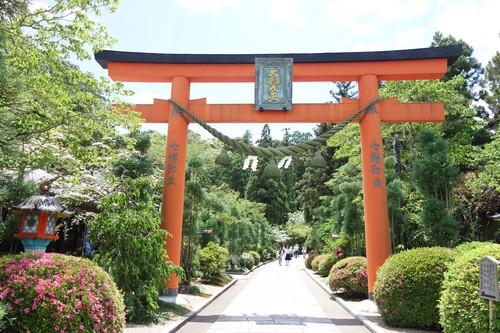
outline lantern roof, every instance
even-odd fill
[[[72,215],[72,213],[64,210],[64,208],[55,197],[48,194],[50,187],[50,183],[44,181],[40,187],[42,193],[38,195],[34,195],[30,197],[25,200],[20,204],[14,207],[14,212],[27,211],[39,211],[53,213],[57,213],[58,217],[63,217]]]
[[[15,208],[19,210],[34,210],[50,212],[59,213],[65,210],[56,198],[45,194],[41,194],[39,195],[35,195],[30,197],[25,200]]]

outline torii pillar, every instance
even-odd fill
[[[403,80],[439,79],[446,73],[447,67],[461,55],[461,44],[453,46],[395,51],[306,54],[254,54],[232,55],[155,54],[111,51],[102,51],[95,54],[97,60],[113,80],[125,82],[172,82],[171,98],[207,123],[340,123],[378,96],[379,81]],[[371,295],[376,278],[376,270],[391,255],[381,122],[438,122],[444,120],[444,105],[440,103],[398,103],[396,98],[382,100],[371,108],[361,124],[361,141],[363,188],[369,291]],[[190,84],[202,82],[255,82],[255,58],[293,58],[293,82],[304,82],[358,81],[360,100],[345,99],[341,104],[293,104],[292,109],[287,111],[256,111],[253,104],[207,104],[205,100],[189,100]],[[180,265],[188,123],[174,110],[168,101],[155,99],[154,105],[137,105],[136,109],[148,123],[169,123],[162,207],[162,227],[172,235],[166,241],[166,249],[170,259],[176,265]],[[167,285],[171,294],[178,293],[178,279],[174,274]]]

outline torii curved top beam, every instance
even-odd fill
[[[191,82],[255,82],[254,58],[293,58],[293,82],[304,82],[355,81],[362,75],[369,73],[376,75],[381,80],[396,80],[437,79],[442,77],[446,72],[446,67],[456,61],[461,54],[462,48],[461,44],[451,46],[389,51],[325,53],[254,54],[168,54],[129,52],[103,50],[95,54],[95,59],[103,68],[108,69],[109,76],[114,80],[125,82],[171,82],[172,78],[179,75],[188,77]]]

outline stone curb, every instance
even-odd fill
[[[305,272],[308,274],[311,279],[312,279],[326,292],[340,305],[348,312],[358,320],[369,330],[374,333],[386,333],[385,330],[377,326],[370,321],[356,310],[349,306],[344,300],[337,296],[330,290],[328,286],[327,286],[316,278],[310,270],[304,267]]]

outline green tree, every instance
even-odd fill
[[[299,209],[304,210],[305,218],[307,223],[316,224],[321,220],[318,209],[321,205],[321,198],[326,196],[331,195],[331,190],[326,184],[335,170],[341,165],[347,161],[344,157],[334,157],[340,146],[350,145],[348,140],[341,143],[342,139],[340,140],[338,145],[332,144],[333,140],[338,139],[335,137],[343,137],[343,133],[337,133],[330,141],[327,145],[321,147],[320,151],[327,164],[326,169],[315,169],[308,166],[297,182],[297,199]],[[336,103],[340,103],[342,98],[357,98],[357,87],[355,82],[334,82],[335,86],[335,90],[329,91]],[[318,137],[334,127],[334,124],[321,123],[317,125],[314,131],[315,136]]]
[[[450,80],[459,75],[463,77],[465,80],[459,91],[466,97],[477,100],[479,96],[475,89],[479,86],[483,72],[483,68],[477,59],[472,56],[474,51],[472,47],[463,40],[458,40],[454,37],[450,35],[444,37],[441,32],[437,31],[433,36],[433,40],[430,46],[432,47],[447,46],[461,44],[462,46],[462,54],[448,69],[443,79],[445,81]]]
[[[384,161],[386,173],[386,187],[389,219],[391,239],[391,243],[392,253],[395,253],[398,245],[402,245],[406,248],[404,233],[405,230],[404,225],[404,216],[401,207],[406,198],[406,194],[403,188],[403,181],[400,179],[396,170],[397,166],[397,162],[395,157],[390,155],[385,157]]]
[[[360,157],[356,158],[352,158],[349,162],[342,166],[333,174],[331,179],[326,183],[332,190],[333,194],[330,199],[330,210],[332,213],[331,218],[326,221],[324,230],[327,230],[327,240],[331,232],[345,235],[349,239],[350,253],[353,255],[362,255],[364,244],[364,223],[363,210],[362,187],[360,163],[359,164]]]
[[[488,63],[485,70],[485,76],[482,85],[486,90],[486,95],[484,96],[484,100],[487,104],[490,112],[490,119],[488,123],[488,129],[498,129],[500,122],[500,53],[497,51],[495,55]]]
[[[198,216],[203,207],[206,196],[206,192],[202,186],[199,179],[202,169],[202,162],[200,158],[196,157],[191,157],[187,164],[185,187],[184,204],[183,229],[181,265],[185,271],[186,277],[185,282],[188,286],[191,281],[196,275],[196,271],[199,267],[198,252],[200,248],[199,243],[201,230]]]
[[[287,219],[287,215],[290,210],[289,203],[286,193],[288,193],[281,179],[272,178],[264,176],[264,170],[269,159],[263,158],[259,158],[259,165],[256,172],[252,173],[252,174],[247,185],[245,197],[248,200],[266,204],[266,219],[273,225],[284,225]],[[275,147],[276,143],[272,139],[269,126],[266,124],[263,128],[261,138],[256,142],[262,147]]]
[[[415,161],[412,175],[414,183],[419,192],[423,197],[420,219],[424,233],[430,245],[437,246],[452,246],[458,239],[458,232],[460,227],[457,221],[451,217],[452,199],[452,191],[456,183],[459,174],[457,169],[453,164],[450,157],[446,141],[438,137],[435,131],[427,130],[423,130],[419,135],[417,139],[421,149],[421,157]]]
[[[180,275],[180,270],[167,260],[168,256],[164,248],[164,242],[168,235],[166,231],[160,229],[161,220],[158,206],[154,204],[151,195],[153,185],[147,178],[129,179],[116,187],[114,193],[102,198],[100,205],[101,211],[93,221],[89,221],[90,239],[96,248],[92,258],[111,275],[123,293],[129,321],[151,321],[155,319],[155,311],[158,307],[158,287],[164,286],[166,277],[175,272]]]
[[[8,157],[4,154],[0,154],[0,168],[23,170],[30,166],[64,173],[77,172],[82,165],[101,165],[110,159],[114,153],[114,146],[119,135],[118,126],[133,129],[138,127],[138,119],[133,112],[112,111],[114,103],[120,103],[113,97],[126,94],[121,84],[113,84],[106,78],[95,79],[92,74],[82,72],[78,67],[71,63],[69,59],[83,60],[92,59],[91,51],[96,51],[115,42],[107,34],[102,25],[90,19],[94,15],[98,16],[102,10],[114,11],[118,2],[114,0],[84,0],[74,1],[64,0],[30,11],[16,11],[7,5],[7,12],[13,14],[4,22],[5,39],[4,48],[6,55],[5,65],[11,78],[15,78],[15,84],[22,87],[22,94],[14,103],[2,109],[3,115],[2,120],[11,130],[4,135],[1,141],[11,143],[7,148],[4,144],[1,149],[17,147],[16,151]],[[23,0],[15,3],[27,4]]]

